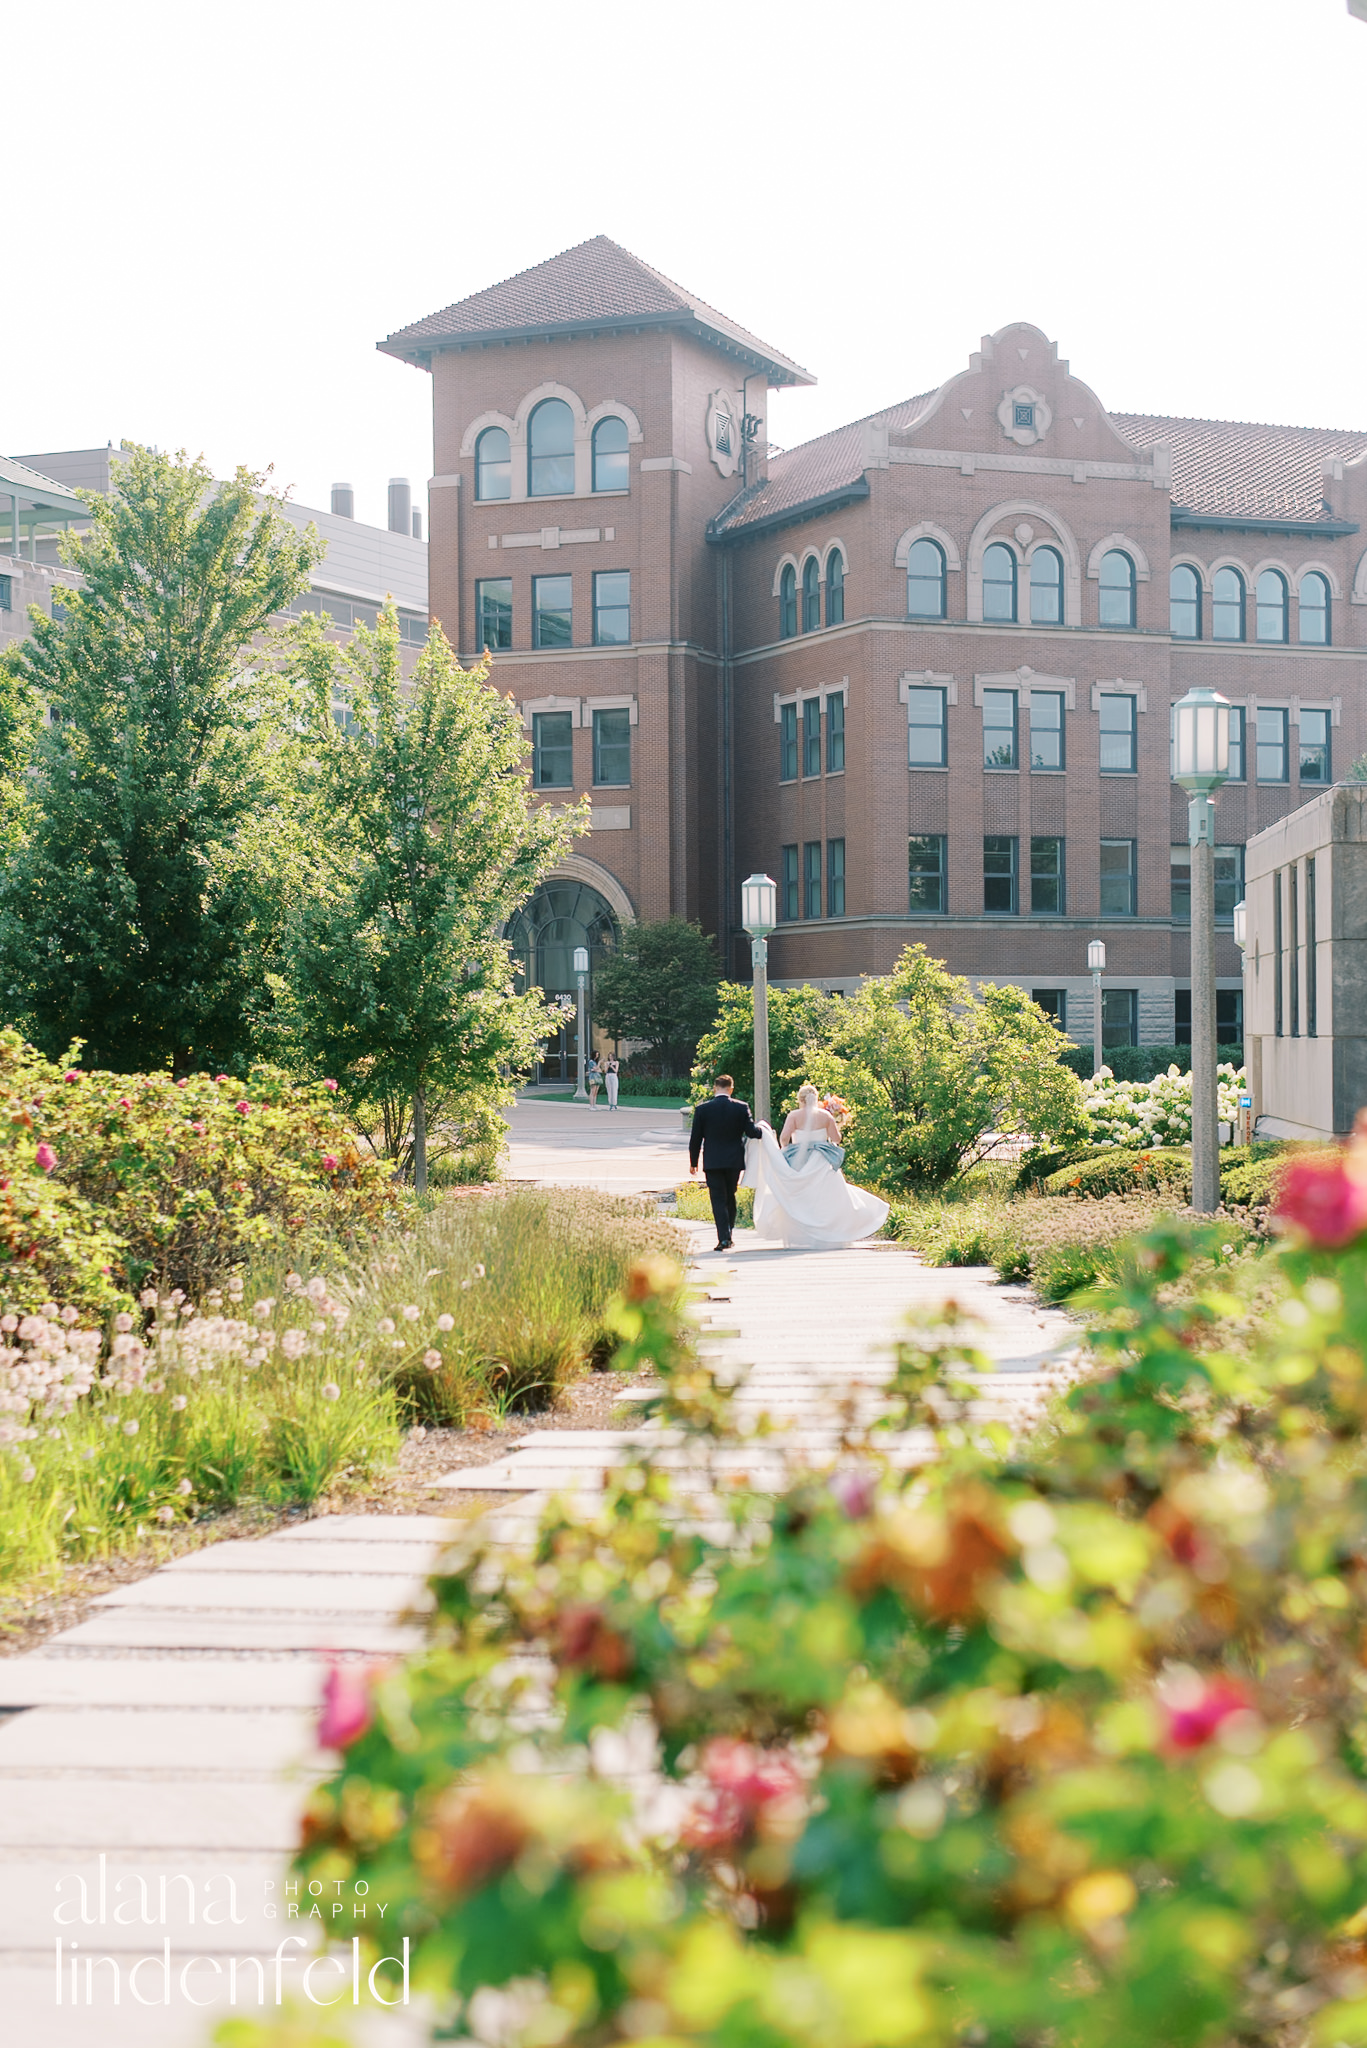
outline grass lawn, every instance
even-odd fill
[[[623,1089],[619,1095],[619,1106],[626,1107],[658,1109],[669,1112],[675,1112],[688,1106],[688,1098],[681,1096],[667,1098],[651,1095],[636,1096]],[[554,1092],[540,1091],[535,1095],[522,1098],[531,1101],[572,1101],[576,1098],[572,1089]],[[600,1092],[597,1110],[607,1109],[606,1095]]]

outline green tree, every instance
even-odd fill
[[[21,842],[29,799],[25,772],[30,762],[40,722],[38,700],[23,668],[21,643],[10,648],[0,660],[0,862],[11,856]]]
[[[841,1005],[839,1000],[808,984],[796,989],[770,987],[768,996],[771,1093],[776,1110],[791,1106],[799,1086],[807,1079],[808,1059],[828,1044]],[[726,982],[717,991],[719,1009],[713,1024],[700,1040],[692,1073],[695,1095],[707,1094],[717,1073],[731,1073],[738,1095],[753,1101],[754,1085],[753,1039],[754,1021],[752,985]]]
[[[1060,1059],[1069,1042],[1022,989],[987,984],[974,991],[918,945],[905,950],[892,975],[870,979],[840,1010],[828,1049],[808,1061],[811,1080],[842,1095],[855,1111],[847,1136],[847,1172],[887,1188],[928,1189],[942,1186],[992,1152],[1003,1137],[1021,1135],[1062,1142],[1085,1134],[1080,1081]]]
[[[540,993],[514,994],[512,959],[502,929],[587,820],[587,806],[549,807],[531,802],[523,725],[512,702],[487,686],[488,664],[463,671],[438,627],[434,628],[410,681],[402,681],[397,614],[391,605],[344,650],[326,639],[320,621],[308,616],[297,627],[295,669],[305,684],[318,848],[314,873],[287,925],[279,1017],[299,1056],[339,1081],[356,1109],[382,1119],[385,1147],[426,1189],[428,1122],[440,1118],[468,1124],[510,1092],[506,1076],[531,1064],[546,1013]]]
[[[720,968],[714,940],[695,923],[674,917],[631,925],[624,931],[619,950],[601,966],[595,978],[594,999],[597,1025],[611,1037],[645,1040],[649,1057],[665,1064],[669,1071],[685,1072],[699,1038],[715,1019]]]
[[[263,965],[279,923],[276,853],[289,837],[289,727],[258,641],[271,618],[305,587],[322,546],[257,496],[267,479],[243,470],[218,487],[203,462],[130,447],[113,497],[87,496],[93,525],[87,537],[63,541],[63,556],[83,578],[51,619],[32,611],[33,630],[9,670],[21,693],[45,705],[52,717],[36,739],[19,839],[0,885],[0,1010],[52,1054],[84,1038],[96,1063],[121,1070],[230,1064],[247,1056],[263,989]]]

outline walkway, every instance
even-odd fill
[[[668,1191],[687,1176],[687,1136],[680,1111],[662,1108],[589,1109],[586,1105],[523,1097],[504,1111],[510,1130],[508,1177],[542,1184],[589,1187],[616,1194]]]
[[[419,1641],[419,1625],[395,1618],[424,1601],[424,1580],[446,1523],[435,1517],[336,1516],[255,1541],[226,1542],[189,1555],[96,1601],[91,1617],[30,1655],[0,1660],[0,2010],[24,2048],[207,2048],[212,2004],[224,2001],[228,1958],[262,1957],[272,2000],[276,1947],[310,1926],[288,1916],[283,1873],[307,1782],[326,1762],[312,1747],[313,1714],[329,1655],[395,1655]],[[793,1448],[816,1455],[831,1442],[840,1403],[884,1377],[897,1326],[909,1306],[955,1299],[977,1316],[995,1374],[981,1388],[988,1413],[1025,1414],[1066,1367],[1074,1332],[1060,1312],[1036,1308],[1022,1289],[996,1289],[984,1271],[929,1272],[902,1246],[874,1244],[820,1255],[788,1252],[741,1231],[734,1256],[705,1253],[711,1230],[691,1225],[708,1347],[727,1377],[752,1366],[739,1402],[786,1419]],[[590,1113],[567,1105],[519,1106],[511,1115],[518,1176],[619,1189],[674,1184],[683,1141],[650,1112]],[[494,1509],[491,1526],[520,1541],[550,1489],[592,1499],[635,1432],[541,1431],[497,1464],[450,1474],[453,1510]],[[174,1955],[170,2006],[139,2006],[129,1993],[128,1967],[137,1956],[154,1955],[137,1979],[144,1996],[160,1996],[163,1939]],[[412,2048],[424,2038],[413,2014],[377,2014],[372,2039],[385,2048]],[[96,2011],[85,2003],[85,1958],[107,1956],[122,1965],[123,1995],[117,2010],[108,2004],[109,1964],[95,1967]],[[55,1940],[77,1941],[79,2007],[72,2008],[68,1946],[62,2005],[55,2003]],[[70,1924],[82,1877],[90,1916],[98,1919],[100,1855],[106,1856],[103,1924]],[[286,1945],[283,1984],[299,1990],[303,1947]],[[239,1967],[239,2000],[255,2006],[255,1966]],[[907,1436],[897,1452],[908,1463],[925,1455],[925,1443]],[[754,1452],[726,1460],[762,1477]],[[139,1877],[146,1880],[148,1923],[141,1921]],[[683,1484],[705,1493],[711,1481],[693,1474]],[[237,1917],[223,1924],[231,1880]]]

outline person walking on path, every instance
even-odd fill
[[[615,1056],[611,1056],[604,1062],[603,1071],[609,1111],[617,1109],[620,1080],[619,1063]]]
[[[700,1154],[717,1232],[717,1251],[731,1250],[737,1212],[736,1189],[745,1165],[745,1140],[762,1138],[762,1128],[754,1122],[748,1103],[733,1098],[734,1079],[726,1074],[715,1077],[713,1098],[700,1102],[694,1110],[689,1143],[691,1177],[697,1176]]]
[[[596,1109],[597,1096],[602,1082],[602,1072],[596,1055],[590,1054],[586,1072],[586,1079],[591,1109]]]

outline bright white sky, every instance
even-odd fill
[[[384,333],[603,231],[815,372],[818,388],[776,397],[771,432],[784,446],[937,383],[961,367],[980,336],[1019,316],[1042,326],[1112,408],[1367,428],[1364,119],[1367,29],[1339,0],[691,0],[669,8],[657,0],[264,0],[68,0],[6,11],[4,161],[7,197],[0,452],[15,453],[137,439],[204,452],[217,470],[270,464],[303,503],[324,507],[332,480],[354,482],[358,517],[383,524],[388,476],[430,474],[429,378],[374,351]]]

